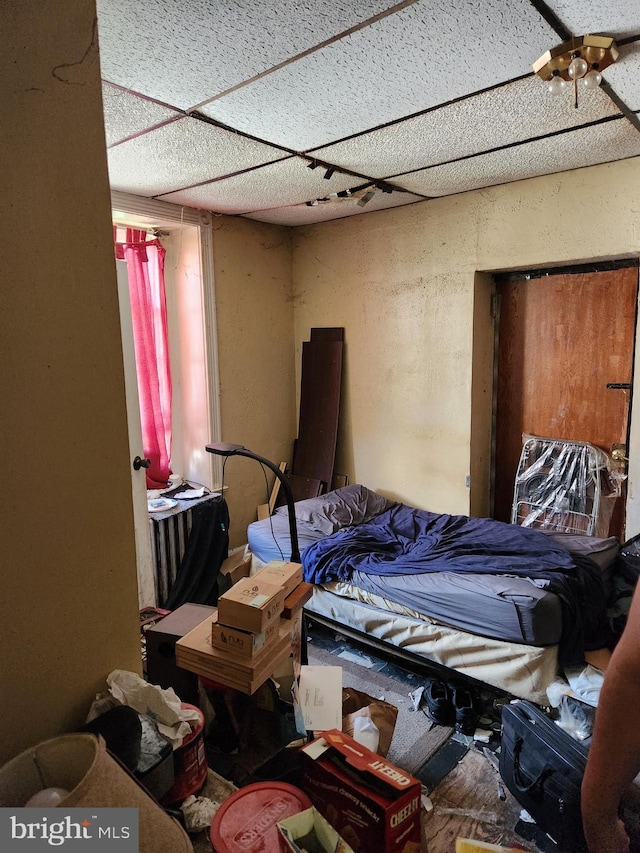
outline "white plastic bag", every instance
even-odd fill
[[[377,752],[379,740],[379,730],[371,718],[366,716],[358,716],[354,718],[353,735],[354,740],[373,752]]]

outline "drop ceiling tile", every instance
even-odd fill
[[[600,89],[584,94],[578,110],[574,109],[570,93],[566,97],[554,97],[550,95],[544,82],[536,77],[531,77],[399,123],[313,152],[319,159],[348,169],[379,178],[448,161],[454,157],[461,157],[594,121],[619,112],[609,97]]]
[[[565,26],[574,36],[599,33],[606,34],[619,38],[640,33],[640,5],[637,0],[615,0],[615,2],[608,2],[601,0],[546,0],[546,5],[552,10]]]
[[[188,206],[232,214],[253,212],[270,208],[292,205],[324,197],[353,187],[365,182],[351,176],[336,172],[329,181],[324,179],[325,170],[318,168],[312,170],[307,167],[307,161],[296,157],[241,174],[203,185],[160,196],[162,200]]]
[[[476,0],[431,0],[408,7],[207,105],[202,111],[222,122],[271,142],[307,150],[529,73],[533,61],[558,39],[528,0],[484,0],[481,15]]]
[[[394,183],[410,191],[428,196],[441,196],[597,164],[640,155],[640,134],[627,119],[620,119],[561,135],[523,144],[509,149],[478,156],[425,170],[394,179]]]
[[[262,211],[251,214],[247,214],[244,218],[288,226],[296,226],[332,220],[415,203],[425,199],[409,193],[395,192],[391,194],[378,192],[364,207],[357,206],[357,199],[353,198],[310,206],[302,204]]]
[[[112,145],[174,118],[179,118],[181,114],[173,110],[104,83],[102,87],[106,141],[108,146]]]
[[[620,48],[620,55],[616,63],[605,70],[602,75],[612,87],[614,91],[631,110],[636,111],[640,110],[640,42]]]
[[[249,0],[241,2],[214,2],[207,0],[99,0],[97,4],[102,73],[104,79],[186,110],[217,94],[273,67],[310,48],[394,6],[392,0],[301,0]]]
[[[287,156],[285,152],[246,138],[196,119],[185,117],[161,127],[109,149],[107,153],[111,189],[150,196],[171,191],[232,172],[277,160]]]

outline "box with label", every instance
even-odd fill
[[[253,658],[271,641],[278,637],[279,620],[273,620],[262,633],[257,634],[220,623],[216,616],[212,623],[211,640],[212,646],[232,655],[247,659]]]
[[[271,584],[262,580],[257,576],[241,579],[218,599],[218,621],[223,624],[255,633],[263,633],[271,623],[278,622],[284,606],[285,591],[282,586]]]
[[[206,678],[226,685],[250,694],[254,693],[292,654],[298,651],[300,629],[297,620],[278,620],[278,636],[251,659],[244,659],[213,647],[211,642],[212,622],[215,616],[210,616],[176,643],[176,660],[179,666]]]
[[[302,580],[303,575],[301,563],[288,562],[277,560],[272,560],[259,570],[254,577],[258,577],[265,582],[278,586],[284,587],[286,597],[290,594]]]
[[[337,730],[330,730],[300,750],[303,778],[301,786],[319,811],[354,850],[369,853],[403,853],[420,850],[420,798],[421,788],[419,780],[359,744],[352,738]]]

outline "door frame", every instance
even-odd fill
[[[112,217],[114,222],[134,219],[137,227],[174,227],[182,225],[198,227],[199,236],[202,280],[201,287],[204,349],[206,358],[205,379],[207,398],[208,430],[209,442],[220,441],[221,431],[218,350],[212,226],[212,216],[209,212],[183,207],[169,203],[131,195],[127,193],[112,191],[111,196]],[[211,479],[206,485],[214,490],[220,488],[222,481],[222,461],[216,454],[204,454]]]
[[[629,267],[639,268],[639,260],[636,256],[628,258],[584,264],[563,265],[504,271],[476,271],[474,278],[474,291],[470,463],[470,514],[476,516],[491,516],[493,512],[494,494],[497,358],[498,349],[499,315],[496,282],[503,278],[528,276],[532,278],[558,274],[573,274]],[[640,397],[640,375],[639,316],[640,290],[639,286],[636,313],[629,420],[627,427],[628,462],[625,525],[627,539],[640,533],[640,411],[634,416],[633,400]]]
[[[206,431],[207,441],[219,442],[221,433],[217,333],[214,279],[212,220],[209,213],[112,191],[112,219],[114,223],[147,229],[160,228],[174,229],[181,226],[197,227],[200,261],[200,287],[202,335],[202,349],[205,357],[203,391],[206,396]],[[132,466],[132,498],[136,532],[136,556],[140,607],[157,605],[155,567],[152,563],[151,539],[149,533],[149,517],[144,469],[135,473]],[[203,473],[203,484],[215,491],[220,487],[222,480],[222,460],[217,456],[204,452],[204,445],[199,456],[199,468]],[[127,393],[127,415],[130,427],[137,425],[140,434],[139,449],[131,452],[142,454],[142,446],[136,382],[133,388],[130,381],[125,383],[125,388],[136,393]],[[121,322],[123,335],[132,335],[129,311]],[[123,354],[126,360],[127,354],[123,343]]]

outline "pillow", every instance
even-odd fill
[[[341,528],[366,522],[386,509],[394,503],[359,484],[353,484],[333,491],[318,497],[296,502],[295,507],[296,520],[307,524],[313,529],[326,535],[330,535]],[[288,510],[286,505],[277,508],[274,515],[286,515]]]

